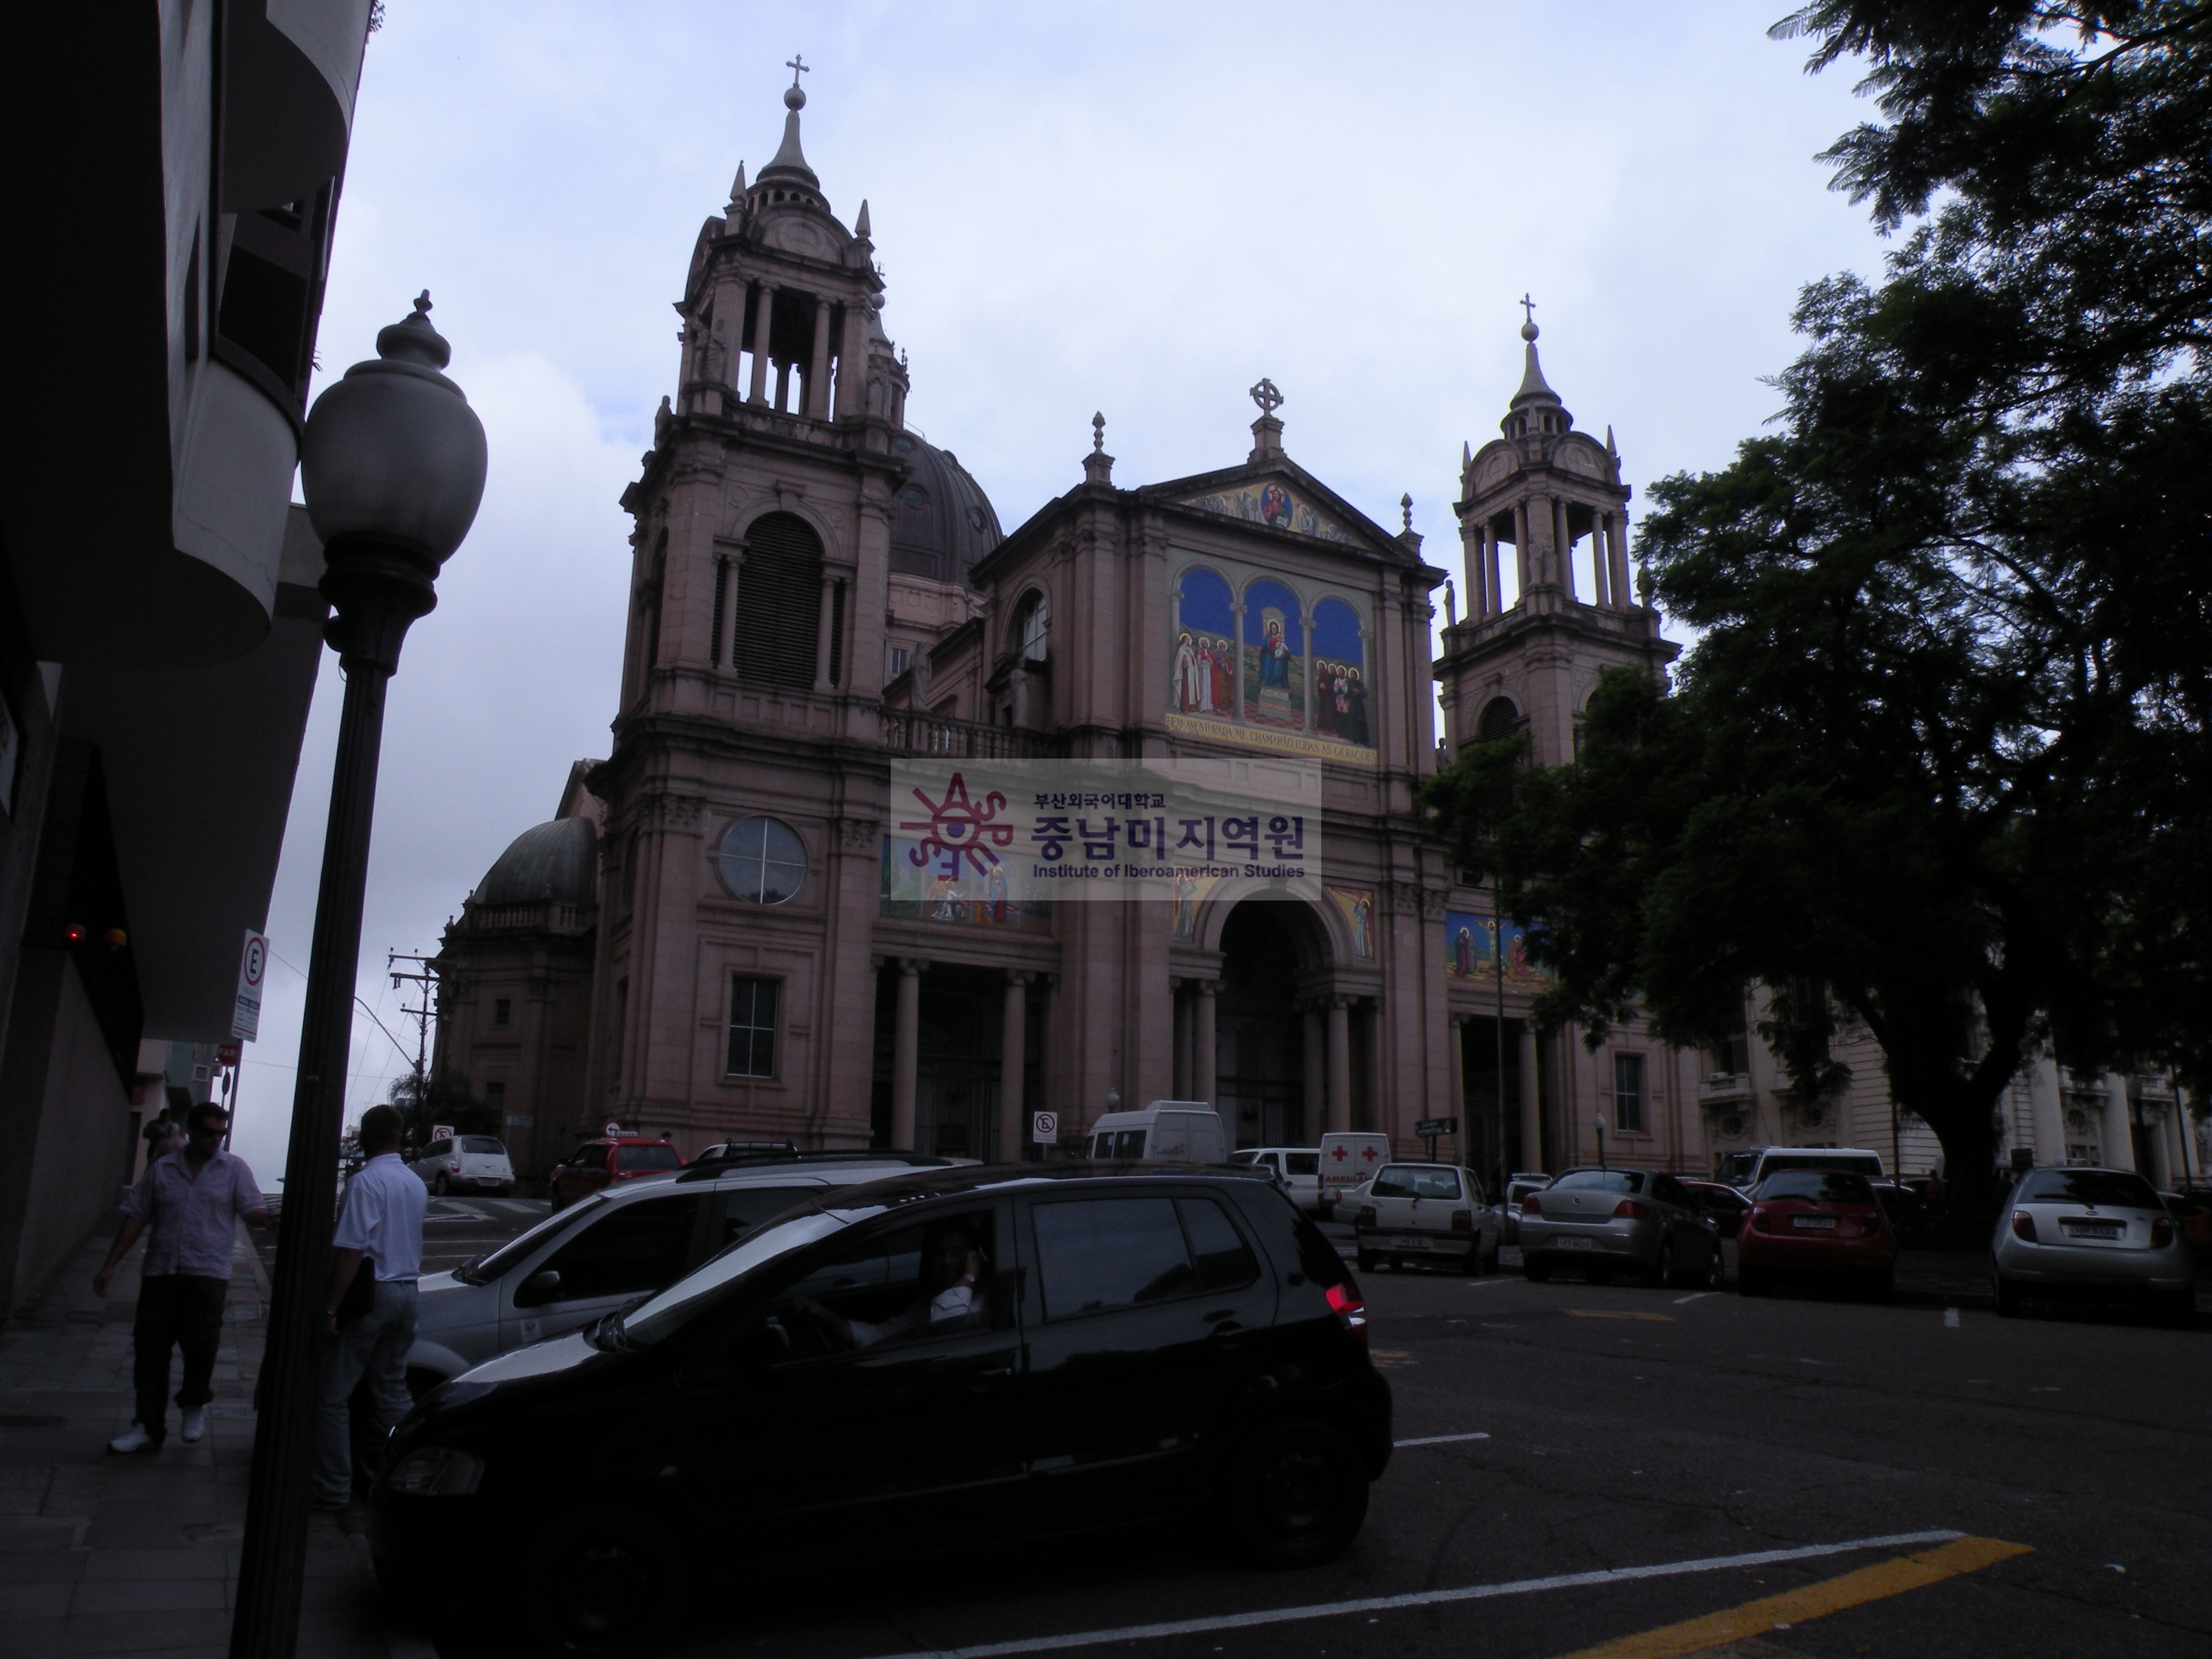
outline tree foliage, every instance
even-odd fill
[[[2212,1081],[2212,985],[2203,944],[2212,913],[2212,6],[2005,4],[1839,0],[1805,7],[1775,31],[1815,40],[1814,70],[1856,56],[1885,120],[1848,133],[1824,158],[1886,229],[1916,222],[1875,284],[1836,276],[1806,289],[1795,317],[1808,348],[1778,380],[1784,413],[1722,472],[1662,480],[1639,542],[1660,604],[1701,632],[1672,694],[1622,671],[1590,700],[1577,761],[1553,771],[1527,767],[1516,743],[1476,745],[1429,794],[1468,866],[1494,871],[1516,916],[1538,922],[1556,983],[1539,1013],[1602,1031],[1637,1005],[1674,1041],[1711,1042],[1740,1026],[1743,984],[1775,988],[1768,1029],[1802,1091],[1840,1082],[1825,1042],[1830,997],[1877,1038],[1896,1098],[1930,1123],[1968,1193],[1990,1170],[1996,1103],[2032,1048],[2046,1039],[2075,1068],[2163,1064]]]
[[[465,1079],[454,1073],[434,1073],[420,1082],[411,1072],[397,1079],[390,1088],[389,1103],[398,1108],[406,1124],[404,1145],[418,1148],[429,1143],[434,1125],[449,1126],[458,1133],[501,1133],[500,1112],[470,1092]]]

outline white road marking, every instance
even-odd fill
[[[1948,1328],[1960,1328],[1960,1310],[1954,1306],[1944,1310],[1943,1324]]]
[[[1673,1305],[1684,1305],[1715,1293],[1711,1291],[1699,1291],[1674,1299]]]
[[[887,1659],[998,1659],[999,1656],[1036,1653],[1474,1601],[1506,1595],[1643,1580],[1811,1559],[1855,1552],[1951,1542],[1966,1534],[1947,1529],[1884,1535],[1826,1544],[1389,1595],[1047,1636],[884,1656]]]
[[[1395,1448],[1414,1447],[1474,1441],[1486,1440],[1491,1437],[1487,1432],[1475,1431],[1397,1440],[1393,1443]]]

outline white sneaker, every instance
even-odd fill
[[[206,1425],[205,1407],[191,1407],[183,1410],[181,1422],[181,1438],[187,1443],[197,1443],[204,1437]]]
[[[143,1425],[134,1423],[126,1432],[108,1442],[108,1450],[117,1453],[134,1453],[158,1448],[161,1441]]]

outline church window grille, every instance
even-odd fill
[[[723,881],[732,895],[745,902],[770,905],[783,903],[799,893],[807,872],[805,843],[789,826],[773,817],[755,815],[737,821],[724,836],[717,860]]]
[[[775,1075],[776,1020],[780,987],[775,980],[733,975],[726,1074],[740,1077],[772,1078]]]
[[[820,622],[823,549],[819,538],[805,521],[791,514],[772,513],[755,521],[748,530],[738,585],[732,652],[732,665],[741,677],[783,686],[811,690],[816,680]]]
[[[1613,1115],[1615,1130],[1626,1133],[1642,1133],[1644,1128],[1645,1062],[1642,1054],[1616,1054],[1613,1057]]]
[[[1524,728],[1519,710],[1507,697],[1493,698],[1484,708],[1478,722],[1477,737],[1486,743],[1514,736]]]

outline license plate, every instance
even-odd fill
[[[2123,1237],[2123,1229],[2118,1224],[2081,1223],[2062,1222],[2062,1230],[2068,1237],[2107,1240],[2116,1240]]]
[[[1393,1240],[1394,1248],[1413,1249],[1431,1249],[1434,1242],[1425,1237],[1408,1236],[1398,1236]]]
[[[1595,1248],[1595,1241],[1586,1237],[1566,1237],[1558,1240],[1559,1248],[1569,1249],[1591,1249]]]
[[[1830,1216],[1813,1216],[1800,1215],[1792,1217],[1792,1226],[1800,1229],[1834,1231],[1838,1224],[1836,1218]]]

